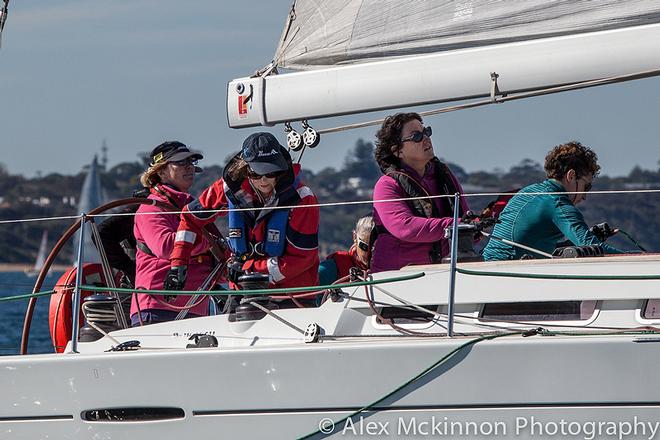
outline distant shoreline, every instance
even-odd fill
[[[29,264],[11,263],[0,263],[0,273],[13,272],[23,272],[32,270],[33,265]],[[65,270],[71,266],[59,265],[54,265],[50,268],[52,272],[61,272]]]

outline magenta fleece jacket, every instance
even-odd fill
[[[389,233],[380,233],[375,243],[371,265],[371,271],[375,273],[387,270],[395,270],[405,266],[413,264],[418,265],[431,263],[430,253],[433,242],[441,240],[442,252],[443,257],[449,253],[449,244],[444,238],[444,230],[453,223],[453,213],[445,211],[440,199],[433,199],[440,214],[440,218],[427,218],[415,216],[406,201],[398,201],[374,203],[374,220],[376,224],[384,226]],[[395,199],[407,197],[404,191],[392,177],[384,175],[376,183],[373,197],[374,201]],[[434,166],[431,162],[422,177],[414,170],[408,167],[403,167],[402,171],[414,178],[432,195],[440,195],[440,187],[434,178]],[[465,198],[461,197],[460,202],[464,212],[469,209]],[[463,192],[461,186],[451,173],[451,177],[459,192]]]
[[[180,220],[180,216],[176,214],[146,215],[139,215],[144,213],[164,212],[160,207],[142,204],[138,209],[134,225],[134,233],[136,240],[145,243],[154,255],[149,255],[138,249],[136,256],[136,287],[152,290],[158,290],[163,289],[165,277],[170,268],[170,255],[174,247],[175,237]],[[208,276],[211,270],[208,257],[200,263],[193,259],[188,267],[186,283],[183,290],[196,290]],[[137,313],[136,297],[141,311],[153,309],[164,310],[176,310],[159,303],[154,297],[144,294],[138,294],[133,296],[131,307],[131,316]],[[175,190],[170,187],[159,185],[160,190],[167,192],[170,198],[182,207],[193,199],[189,194]],[[208,315],[208,297],[202,303],[191,309],[189,313],[203,316]],[[209,250],[210,245],[206,239],[202,238],[200,244],[193,249],[193,255],[203,254]],[[191,296],[178,296],[171,304],[183,307]],[[148,198],[170,203],[163,195],[157,193],[152,189]],[[163,301],[163,296],[159,295],[156,297]]]

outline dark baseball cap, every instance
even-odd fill
[[[241,156],[249,165],[250,169],[256,173],[263,175],[275,172],[281,172],[285,171],[289,168],[289,164],[283,153],[285,149],[277,140],[273,135],[267,132],[259,132],[251,135],[246,138],[242,147]]]
[[[190,158],[197,160],[199,159],[203,159],[203,155],[199,152],[190,150],[186,145],[178,141],[169,141],[161,144],[154,148],[150,153],[151,163],[152,166],[165,161],[168,162],[174,162]]]

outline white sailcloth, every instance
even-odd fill
[[[48,249],[47,245],[48,239],[48,231],[44,230],[43,232],[34,266],[30,269],[24,271],[26,275],[30,277],[34,277],[38,275],[43,267],[47,256]]]
[[[660,75],[660,0],[508,0],[413,0],[406,2],[391,0],[296,0],[291,9],[273,63],[279,74],[238,78],[228,83],[227,108],[229,124],[234,128],[320,118],[442,102],[507,95],[607,79],[611,81]],[[284,69],[302,70],[291,73]]]
[[[48,231],[44,229],[43,233],[34,267],[33,266],[33,271],[38,273],[44,265],[47,255],[47,251]]]
[[[475,47],[646,25],[660,22],[660,2],[652,0],[554,0],[520,0],[512,1],[490,0],[413,0],[404,2],[397,0],[337,0],[322,2],[315,0],[296,0],[275,56],[276,64],[281,67],[302,70],[392,58],[401,56],[433,53]]]
[[[87,172],[81,191],[78,208],[78,213],[86,213],[99,206],[103,203],[103,198],[98,166],[97,157],[95,156]],[[84,250],[84,262],[100,262],[100,257],[96,248],[91,239],[92,233],[88,223],[85,228]],[[77,233],[74,242],[74,254],[73,263],[77,263],[77,254],[79,239],[79,233]]]

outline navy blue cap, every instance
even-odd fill
[[[285,171],[289,168],[289,164],[283,153],[284,148],[273,135],[267,132],[259,132],[248,136],[245,140],[242,147],[241,156],[249,165],[253,172],[263,175],[275,172],[281,172]]]

